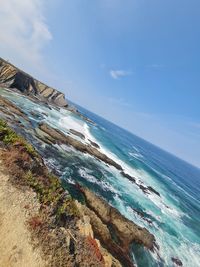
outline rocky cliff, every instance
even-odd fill
[[[68,105],[67,101],[65,99],[65,95],[57,90],[48,86],[41,82],[33,78],[33,77],[4,60],[4,59],[0,58],[0,84],[5,87],[18,89],[20,92],[25,93],[31,94],[35,96],[40,100],[42,101],[51,103],[61,107],[67,107]]]

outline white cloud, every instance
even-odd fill
[[[11,60],[15,59],[15,63],[21,60],[27,63],[36,65],[42,63],[42,50],[47,43],[53,38],[47,26],[43,12],[43,5],[46,0],[0,0],[0,42],[1,56]]]
[[[110,70],[110,72],[109,72],[111,77],[114,79],[119,79],[121,77],[127,76],[133,74],[129,71],[121,70]]]

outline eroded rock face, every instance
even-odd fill
[[[130,267],[134,267],[133,261],[130,254],[129,248],[131,243],[135,242],[140,244],[150,249],[154,249],[155,240],[154,236],[146,229],[139,226],[127,219],[100,197],[96,195],[92,192],[85,188],[79,188],[85,197],[86,205],[78,204],[80,209],[86,216],[90,218],[90,222],[95,236],[99,239],[101,243],[114,257],[118,259],[123,266]]]
[[[102,256],[103,256],[104,266],[105,267],[122,267],[122,266],[119,261],[115,258],[103,247],[101,245],[100,241],[94,237],[94,235],[92,227],[90,221],[91,220],[89,216],[83,215],[82,218],[83,219],[78,220],[77,225],[82,236],[86,237],[87,239],[89,236],[90,240],[92,238],[96,243],[96,244],[98,247]],[[77,201],[76,200],[76,204],[80,212],[81,211],[84,215],[84,211],[86,208],[84,209],[82,205]]]
[[[111,206],[104,200],[102,198],[98,197],[92,192],[85,188],[83,190],[82,188],[88,206],[99,216],[104,223],[109,224],[112,226],[118,239],[122,245],[123,247],[128,248],[131,243],[134,242],[140,243],[142,244],[149,249],[153,249],[154,248],[155,240],[154,235],[150,234],[148,230],[137,225],[131,221],[127,219],[117,210]]]
[[[123,266],[130,267],[134,267],[133,261],[130,257],[128,252],[114,241],[112,237],[109,229],[107,225],[104,223],[102,221],[94,211],[93,211],[85,205],[80,204],[82,203],[78,203],[78,207],[84,214],[90,218],[90,223],[92,226],[93,231],[95,236],[99,241],[100,239],[101,244],[112,256],[112,267],[117,266],[115,267]],[[116,258],[117,260],[114,259]]]
[[[24,93],[32,93],[40,98],[41,101],[47,101],[61,107],[67,107],[68,105],[67,100],[66,102],[64,94],[55,89],[48,86],[35,79],[28,74],[22,71],[13,65],[9,63],[1,58],[0,59],[0,84],[3,86],[10,88],[15,88]]]

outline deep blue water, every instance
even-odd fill
[[[54,109],[50,110],[46,107],[38,105],[21,96],[3,91],[0,93],[7,97],[24,110],[30,118],[33,128],[37,127],[39,121],[44,121],[68,134],[71,127],[82,132],[86,137],[86,142],[91,139],[99,144],[102,151],[112,158],[122,166],[125,172],[135,177],[137,182],[147,186],[151,186],[160,193],[160,197],[153,193],[147,195],[133,183],[119,173],[114,167],[110,167],[90,156],[78,152],[71,148],[64,146],[48,146],[40,143],[30,132],[30,127],[24,122],[26,131],[22,132],[40,151],[49,167],[54,169],[60,176],[66,184],[66,186],[73,182],[77,182],[86,186],[103,197],[112,205],[118,209],[126,217],[144,227],[154,234],[159,248],[156,252],[152,253],[136,245],[132,247],[133,258],[139,267],[162,266],[174,266],[171,257],[181,259],[183,266],[192,267],[200,266],[200,170],[166,152],[125,130],[90,112],[80,107],[78,107],[84,114],[93,120],[96,124],[90,124],[83,120],[79,117],[63,109],[59,111]],[[142,217],[137,211],[143,212],[144,217]]]

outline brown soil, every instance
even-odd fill
[[[31,242],[31,234],[28,228],[27,222],[35,212],[36,216],[39,208],[39,204],[36,197],[36,194],[30,190],[22,191],[18,189],[11,184],[9,180],[9,176],[5,174],[5,169],[3,165],[0,159],[0,237],[0,249],[1,253],[0,260],[0,267],[42,267],[47,266],[45,262],[42,258],[42,252],[40,247],[34,248]],[[32,215],[30,214],[29,209],[31,209]],[[0,151],[0,158],[1,160],[1,149]]]

